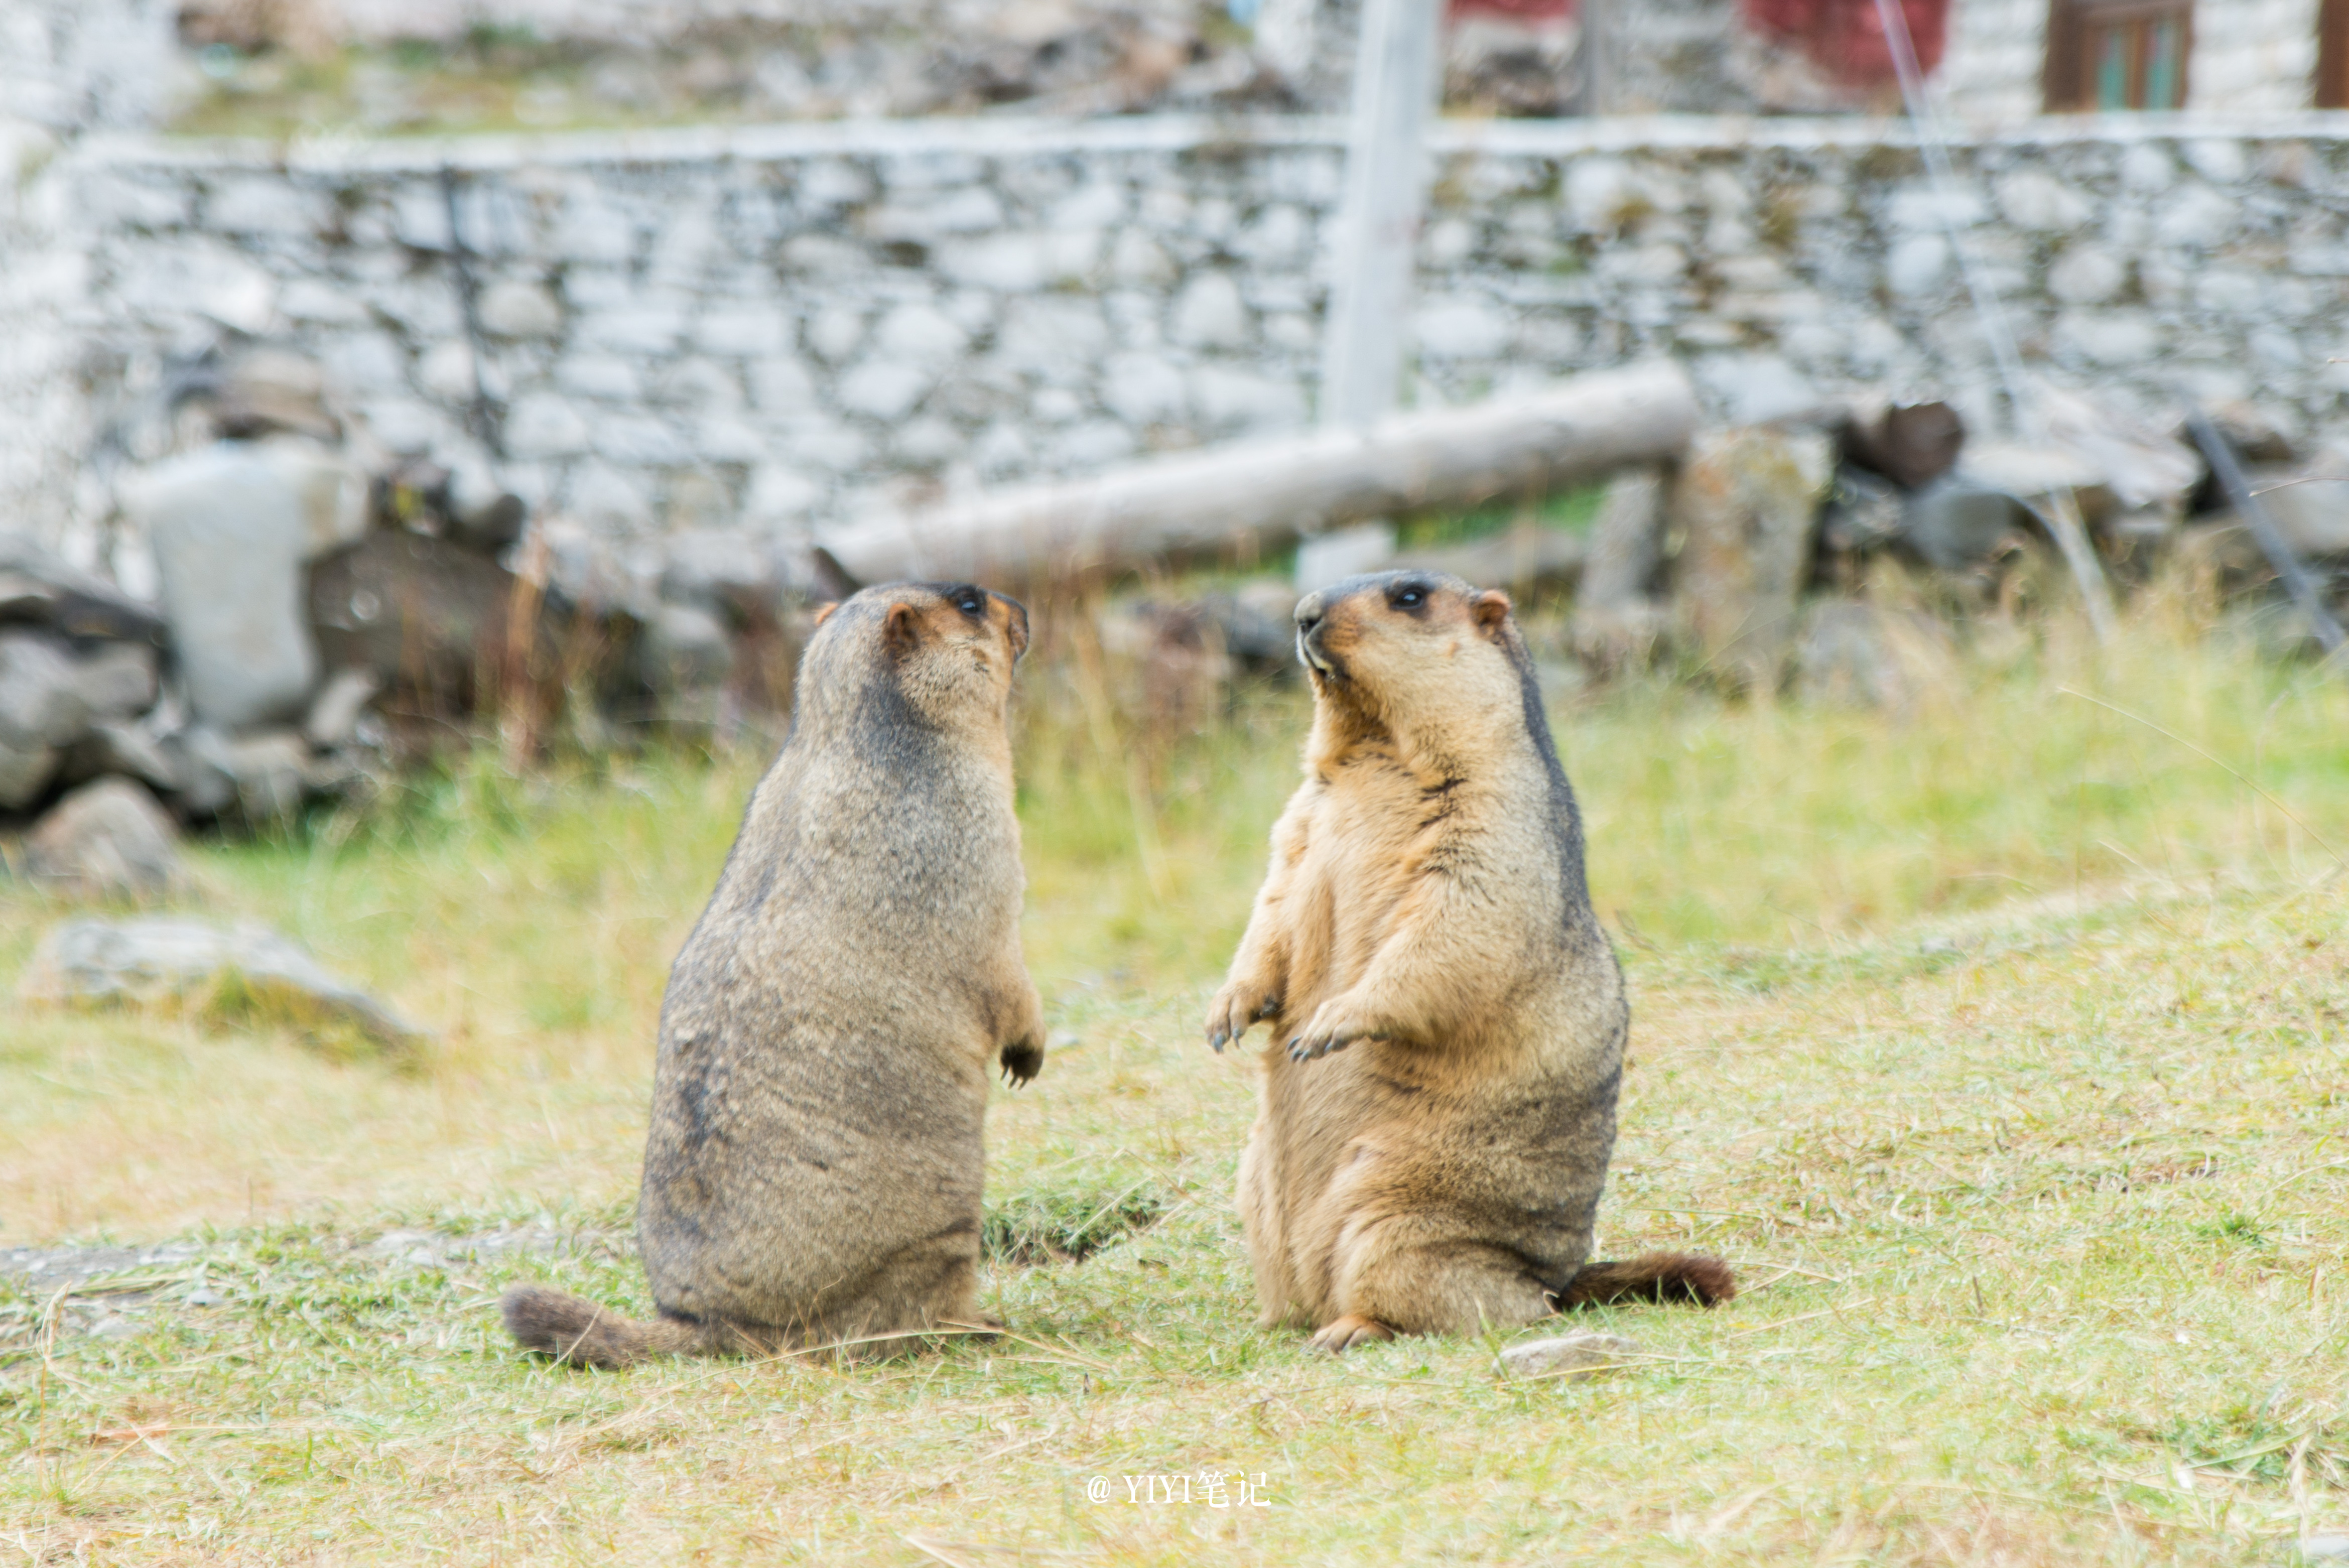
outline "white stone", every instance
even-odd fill
[[[1071,426],[1056,436],[1050,445],[1048,459],[1054,466],[1067,469],[1082,470],[1099,468],[1130,455],[1135,449],[1135,438],[1125,427],[1112,420],[1095,419]]]
[[[1480,359],[1496,356],[1507,346],[1511,326],[1506,315],[1485,301],[1469,296],[1438,296],[1423,303],[1413,320],[1413,335],[1423,356],[1437,359]]]
[[[1231,246],[1232,253],[1260,266],[1289,264],[1307,256],[1314,235],[1311,220],[1300,208],[1280,202],[1268,206],[1240,232]]]
[[[606,462],[590,461],[575,469],[564,492],[564,509],[593,530],[623,535],[641,532],[650,527],[655,513],[644,489],[636,480]]]
[[[365,325],[371,320],[364,304],[351,288],[305,277],[287,284],[278,296],[277,308],[288,320],[325,325]]]
[[[1129,205],[1124,189],[1102,181],[1084,185],[1053,203],[1047,215],[1046,227],[1060,230],[1103,230],[1123,222]]]
[[[1550,1377],[1568,1382],[1584,1381],[1604,1371],[1619,1368],[1642,1354],[1640,1345],[1627,1337],[1601,1332],[1579,1331],[1567,1335],[1526,1342],[1507,1347],[1496,1357],[1499,1371],[1516,1377]]]
[[[1126,353],[1112,356],[1104,366],[1102,397],[1104,405],[1120,418],[1137,427],[1179,419],[1186,410],[1186,391],[1183,374],[1158,356],[1143,353]]]
[[[551,338],[560,332],[563,323],[562,307],[547,289],[536,283],[508,279],[492,284],[482,292],[479,304],[479,320],[483,330],[492,335],[507,339],[530,340]]]
[[[2048,173],[2033,168],[2005,173],[1996,183],[1996,195],[2000,211],[2009,222],[2027,232],[2045,233],[2070,232],[2086,224],[2092,210],[2087,201],[2073,189]]]
[[[2153,361],[2162,350],[2162,332],[2151,315],[2142,311],[2064,311],[2056,320],[2054,335],[2057,346],[2103,366],[2118,367],[2142,365]]]
[[[1623,161],[1611,158],[1586,155],[1574,159],[1568,165],[1563,187],[1567,210],[1578,232],[1611,235],[1651,204],[1642,183]]]
[[[2218,268],[2201,273],[2192,282],[2195,303],[2206,311],[2246,317],[2276,302],[2267,276],[2238,268]]]
[[[1169,331],[1174,342],[1195,347],[1235,348],[1247,345],[1249,324],[1238,286],[1228,273],[1208,272],[1195,276],[1176,298]]]
[[[1300,387],[1295,383],[1220,366],[1200,366],[1190,372],[1187,380],[1190,400],[1200,423],[1221,433],[1268,434],[1302,428],[1306,419],[1306,399]]]
[[[947,421],[926,415],[908,420],[897,428],[891,442],[892,453],[899,459],[917,468],[936,468],[962,454],[967,444],[958,431]]]
[[[2048,270],[2047,290],[2056,300],[2068,304],[2093,304],[2106,303],[2118,296],[2128,278],[2125,263],[2097,245],[2080,243],[2067,247]]]
[[[1885,262],[1886,283],[1896,294],[1912,298],[1924,295],[1940,287],[1950,269],[1951,256],[1947,240],[1940,234],[1924,233],[1903,239],[1891,247]]]
[[[548,393],[529,393],[516,399],[509,411],[503,428],[505,446],[514,456],[526,459],[570,456],[587,450],[589,435],[587,423],[566,399]]]
[[[883,318],[874,334],[879,352],[906,363],[933,368],[942,366],[958,356],[968,345],[968,335],[958,325],[939,311],[926,304],[903,304]]]
[[[627,215],[591,194],[584,192],[574,196],[553,238],[556,253],[561,260],[623,263],[632,257],[636,247],[636,226]]]
[[[687,444],[664,422],[642,414],[624,412],[602,416],[593,424],[592,450],[616,462],[648,467],[674,466],[687,461],[690,454]]]
[[[1891,228],[1905,233],[1942,233],[1952,225],[1962,228],[1976,225],[1987,216],[1987,209],[1979,195],[1968,190],[1955,189],[1945,191],[1930,187],[1905,189],[1895,193],[1888,206],[1887,222]]]
[[[1081,297],[1049,296],[1012,302],[997,335],[997,356],[1003,364],[1052,380],[1070,380],[1083,375],[1109,346],[1109,329],[1097,305]]]
[[[745,521],[755,525],[771,526],[802,521],[823,496],[823,488],[802,473],[775,462],[762,463],[753,470],[744,507]]]
[[[364,397],[398,392],[405,387],[406,357],[397,345],[382,334],[367,333],[336,336],[321,347],[320,363],[329,384],[347,396]]]
[[[624,353],[657,354],[672,350],[683,336],[686,322],[682,311],[655,304],[585,314],[574,339],[588,346]]]
[[[439,343],[424,356],[418,367],[418,382],[428,393],[448,404],[464,404],[471,402],[482,388],[477,385],[475,377],[475,357],[469,345],[460,339]]]
[[[789,323],[781,306],[733,307],[710,311],[695,320],[691,334],[695,346],[704,353],[736,358],[753,358],[782,355],[790,347]]]
[[[823,308],[809,322],[806,331],[808,345],[823,359],[836,365],[847,359],[864,339],[864,319],[861,313],[850,307],[835,305]]]
[[[2120,166],[2122,183],[2129,190],[2142,193],[2154,193],[2168,190],[2177,180],[2178,172],[2176,161],[2166,149],[2149,142],[2137,142],[2129,146],[2122,156]]]
[[[452,434],[453,428],[445,415],[419,401],[404,397],[380,397],[367,400],[359,408],[360,418],[377,441],[388,452],[402,455],[421,455]]]
[[[1459,218],[1447,218],[1429,225],[1421,241],[1421,264],[1432,271],[1448,272],[1464,264],[1475,251],[1476,231],[1472,224]]]
[[[991,426],[981,434],[972,449],[972,460],[981,473],[992,478],[1001,478],[1024,473],[1033,463],[1033,454],[1022,428],[1017,421],[1002,420]]]
[[[247,176],[226,181],[212,191],[204,204],[204,222],[213,232],[286,238],[310,235],[324,227],[327,213],[325,204],[278,178]]]
[[[1065,425],[1081,417],[1085,411],[1085,405],[1074,393],[1059,387],[1046,387],[1038,390],[1030,404],[1030,417],[1041,425]]]
[[[1052,252],[1043,234],[1011,233],[989,236],[974,242],[943,246],[933,253],[936,266],[951,281],[967,285],[994,289],[1008,293],[1025,293],[1042,287],[1055,276]]]
[[[2223,242],[2234,233],[2240,221],[2239,204],[2208,186],[2191,183],[2162,203],[2154,227],[2157,236],[2163,243],[2207,250]]]
[[[857,365],[840,378],[837,389],[838,403],[845,410],[885,421],[897,420],[911,411],[936,381],[934,372],[896,360],[874,360]]]
[[[1739,426],[1804,418],[1816,412],[1824,402],[1816,388],[1784,358],[1774,355],[1723,354],[1702,358],[1692,366],[1697,379],[1721,410],[1725,423]]]
[[[766,413],[789,415],[813,411],[819,406],[814,382],[804,366],[792,357],[771,357],[753,362],[748,370],[752,401],[758,408]]]
[[[642,396],[642,387],[633,361],[607,354],[582,353],[567,356],[555,366],[555,382],[560,390],[574,396],[608,401],[634,401]]]
[[[864,232],[877,239],[928,242],[942,236],[978,233],[1000,228],[1005,219],[1001,205],[992,191],[979,184],[954,192],[936,201],[916,207],[892,206],[867,210],[863,222]]]
[[[2243,143],[2230,139],[2201,138],[2187,142],[2183,149],[2188,164],[2206,179],[2220,183],[2230,183],[2241,180],[2247,171],[2247,161]]]
[[[1179,274],[1175,263],[1160,245],[1139,228],[1129,228],[1120,231],[1111,251],[1109,273],[1117,283],[1132,286],[1162,286],[1172,282]]]

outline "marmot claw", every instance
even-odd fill
[[[1015,1088],[1021,1088],[1033,1079],[1040,1070],[1044,1054],[1041,1047],[1031,1041],[1012,1044],[1003,1047],[1000,1054],[1003,1079]]]

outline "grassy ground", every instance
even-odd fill
[[[509,1279],[545,1276],[634,1311],[647,1305],[626,1233],[662,973],[711,881],[758,760],[670,758],[515,781],[485,764],[293,841],[203,853],[204,907],[276,921],[442,1037],[405,1067],[319,1051],[267,1021],[135,1014],[10,1016],[0,1039],[0,1243],[198,1236],[209,1249],[100,1335],[68,1303],[0,1294],[0,1540],[36,1562],[651,1561],[997,1563],[1735,1562],[2163,1564],[2284,1562],[2304,1532],[2349,1528],[2349,882],[2331,848],[2349,851],[2349,682],[2259,664],[2156,614],[2100,656],[2064,629],[1985,638],[1959,675],[1896,717],[1633,685],[1560,710],[1558,732],[1589,820],[1594,896],[1622,947],[1635,997],[1633,1051],[1602,1245],[1701,1244],[1731,1256],[1750,1287],[1730,1309],[1614,1312],[1647,1358],[1589,1384],[1503,1382],[1487,1342],[1402,1342],[1330,1362],[1256,1327],[1227,1191],[1253,1097],[1247,1068],[1198,1045],[1195,1019],[1239,929],[1299,736],[1294,699],[1254,697],[1217,737],[1153,749],[1106,720],[1068,722],[1043,666],[1024,740],[1032,960],[1059,1042],[1040,1080],[995,1107],[988,1188],[999,1243],[988,1290],[1016,1336],[847,1373],[802,1362],[657,1365],[614,1376],[550,1372],[513,1355],[491,1310]],[[388,1228],[470,1234],[520,1226],[564,1238],[537,1257],[368,1246]],[[54,907],[0,898],[0,985],[11,985]]]

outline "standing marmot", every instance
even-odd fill
[[[1462,1332],[1532,1321],[1565,1305],[1630,1297],[1723,1300],[1735,1292],[1728,1267],[1713,1258],[1654,1253],[1629,1263],[1586,1264],[1611,1148],[1628,1015],[1619,966],[1588,905],[1579,821],[1506,596],[1434,573],[1397,573],[1350,579],[1300,602],[1295,615],[1317,702],[1305,780],[1272,832],[1272,863],[1206,1030],[1217,1050],[1263,1018],[1275,1024],[1258,1118],[1241,1163],[1238,1198],[1265,1322],[1314,1326],[1316,1346],[1334,1351],[1399,1332]]]
[[[517,1286],[503,1300],[506,1326],[524,1346],[577,1362],[616,1366],[653,1353],[753,1351],[878,1339],[973,1319],[981,1222],[982,1128],[990,1057],[1017,1083],[1034,1077],[1044,1056],[1040,1002],[1023,964],[1019,931],[1023,883],[1006,714],[1014,665],[1029,641],[1021,605],[973,586],[895,584],[863,591],[823,617],[803,657],[791,735],[755,793],[708,908],[674,964],[664,1005],[637,1233],[660,1318],[637,1325],[558,1290]]]

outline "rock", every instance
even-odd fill
[[[1956,472],[1925,486],[1906,500],[1900,525],[1900,542],[1930,566],[1942,571],[1963,571],[1981,563],[2012,536],[2031,531],[2030,516],[2005,489],[1989,486]]]
[[[1396,533],[1392,521],[1374,520],[1306,538],[1298,546],[1295,562],[1295,584],[1299,595],[1315,592],[1350,576],[1381,569],[1394,554]]]
[[[2286,542],[2302,559],[2349,557],[2349,479],[2295,477],[2286,480],[2254,480],[2251,486]]]
[[[317,660],[301,614],[301,570],[310,549],[305,497],[274,466],[251,450],[222,444],[149,468],[120,487],[125,508],[144,529],[155,553],[164,609],[191,706],[200,719],[231,730],[298,714],[315,678]]]
[[[57,748],[47,745],[13,741],[0,735],[0,810],[16,810],[38,799],[57,771],[60,758]]]
[[[79,738],[93,715],[80,668],[75,664],[67,644],[42,632],[0,632],[0,740],[24,745],[64,746]],[[106,695],[116,696],[111,684],[102,678],[95,683]]]
[[[1747,686],[1773,690],[1795,629],[1795,601],[1808,565],[1813,524],[1833,476],[1833,447],[1826,436],[1764,426],[1703,433],[1692,444],[1671,502],[1685,536],[1676,573],[1674,614],[1704,657]]]
[[[1625,470],[1609,480],[1592,527],[1577,602],[1578,611],[1643,601],[1660,564],[1667,490],[1663,470],[1651,467]]]
[[[88,897],[146,897],[165,895],[185,882],[185,869],[178,851],[176,826],[144,788],[121,778],[106,778],[73,791],[49,810],[27,835],[24,845],[26,869],[33,881],[58,891]]]
[[[350,1026],[385,1047],[410,1047],[429,1037],[380,1003],[327,971],[288,939],[264,926],[245,923],[226,929],[181,918],[146,917],[116,921],[86,919],[66,922],[44,935],[20,984],[19,994],[25,1000],[57,1004],[185,998],[229,981],[302,1020]]]
[[[1967,436],[1962,419],[1954,408],[1941,401],[1913,405],[1895,405],[1871,418],[1853,419],[1839,434],[1844,460],[1912,490],[1948,471],[1957,459]]]
[[[1503,1349],[1495,1362],[1502,1374],[1519,1378],[1549,1377],[1569,1382],[1586,1381],[1604,1371],[1616,1369],[1643,1354],[1639,1344],[1626,1337],[1601,1332],[1585,1331],[1526,1342]]]
[[[2206,471],[2199,454],[2174,432],[2164,430],[2085,395],[2044,387],[2039,392],[2037,415],[2049,442],[2075,452],[2101,470],[2103,481],[2123,510],[2155,508],[2179,516]]]
[[[222,377],[215,400],[214,420],[222,435],[241,439],[285,430],[330,442],[340,438],[340,428],[326,405],[324,371],[316,362],[285,350],[255,348],[237,358]]]
[[[251,824],[289,819],[298,811],[306,795],[312,760],[309,746],[298,734],[289,730],[273,730],[230,738],[204,729],[191,730],[188,738],[191,755],[229,779],[241,815]]]
[[[2075,450],[2047,444],[2008,441],[1977,441],[1969,446],[1948,477],[1970,490],[1992,491],[2012,497],[2036,499],[2066,488],[2073,491],[2085,516],[2093,519],[2110,511],[2116,503],[2102,467]]]
[[[2219,404],[2209,410],[2209,419],[2235,449],[2243,463],[2257,465],[2292,464],[2300,459],[2302,422],[2289,406],[2236,399]]]
[[[711,530],[690,530],[673,534],[663,542],[666,557],[658,584],[663,599],[720,613],[737,623],[774,614],[786,586],[783,565],[771,543],[745,533]]]
[[[99,579],[71,567],[26,536],[0,533],[0,624],[36,624],[77,638],[109,638],[161,645],[165,624],[151,606],[141,604]]]
[[[1892,482],[1863,469],[1847,466],[1838,469],[1821,520],[1821,542],[1826,548],[1840,552],[1854,553],[1879,548],[1900,536],[1904,513],[1903,496]]]
[[[724,624],[712,612],[688,604],[665,603],[657,608],[646,624],[639,650],[639,670],[646,686],[659,697],[677,698],[722,686],[733,668],[733,650]]]
[[[329,749],[347,745],[356,738],[358,723],[367,703],[381,690],[381,682],[372,671],[347,668],[338,671],[326,682],[303,725],[304,738],[314,747]]]
[[[1386,565],[1391,568],[1414,567],[1448,573],[1477,585],[1508,587],[1539,582],[1569,583],[1582,574],[1588,545],[1580,534],[1528,523],[1467,544],[1398,552]]]
[[[1569,638],[1577,655],[1603,674],[1650,663],[1670,630],[1671,615],[1666,607],[1650,599],[1637,599],[1577,608]]]
[[[304,560],[312,562],[357,542],[366,533],[369,522],[368,485],[367,474],[337,450],[300,436],[285,435],[255,443],[251,452],[298,496],[305,530]]]
[[[72,660],[73,684],[85,707],[92,716],[109,718],[128,717],[143,712],[154,705],[158,690],[158,655],[153,648],[137,644],[110,643]]]
[[[92,723],[83,736],[64,752],[58,773],[59,781],[70,786],[113,775],[138,779],[160,791],[177,792],[181,784],[181,773],[170,753],[142,726],[101,718]]]
[[[1905,709],[1928,691],[1953,686],[1959,670],[1947,629],[1923,613],[1886,610],[1865,603],[1825,602],[1813,606],[1795,654],[1795,690],[1807,701]]]
[[[1236,592],[1206,594],[1199,602],[1219,628],[1226,653],[1255,669],[1286,671],[1295,668],[1296,629],[1293,614],[1299,595],[1288,583],[1273,579],[1257,579],[1242,584]]]
[[[477,313],[483,330],[492,335],[511,339],[542,339],[555,336],[561,330],[563,318],[560,304],[543,285],[513,279],[492,284],[481,295]]]
[[[2310,1535],[2298,1543],[2298,1553],[2302,1561],[2313,1563],[2349,1563],[2349,1534]]]

